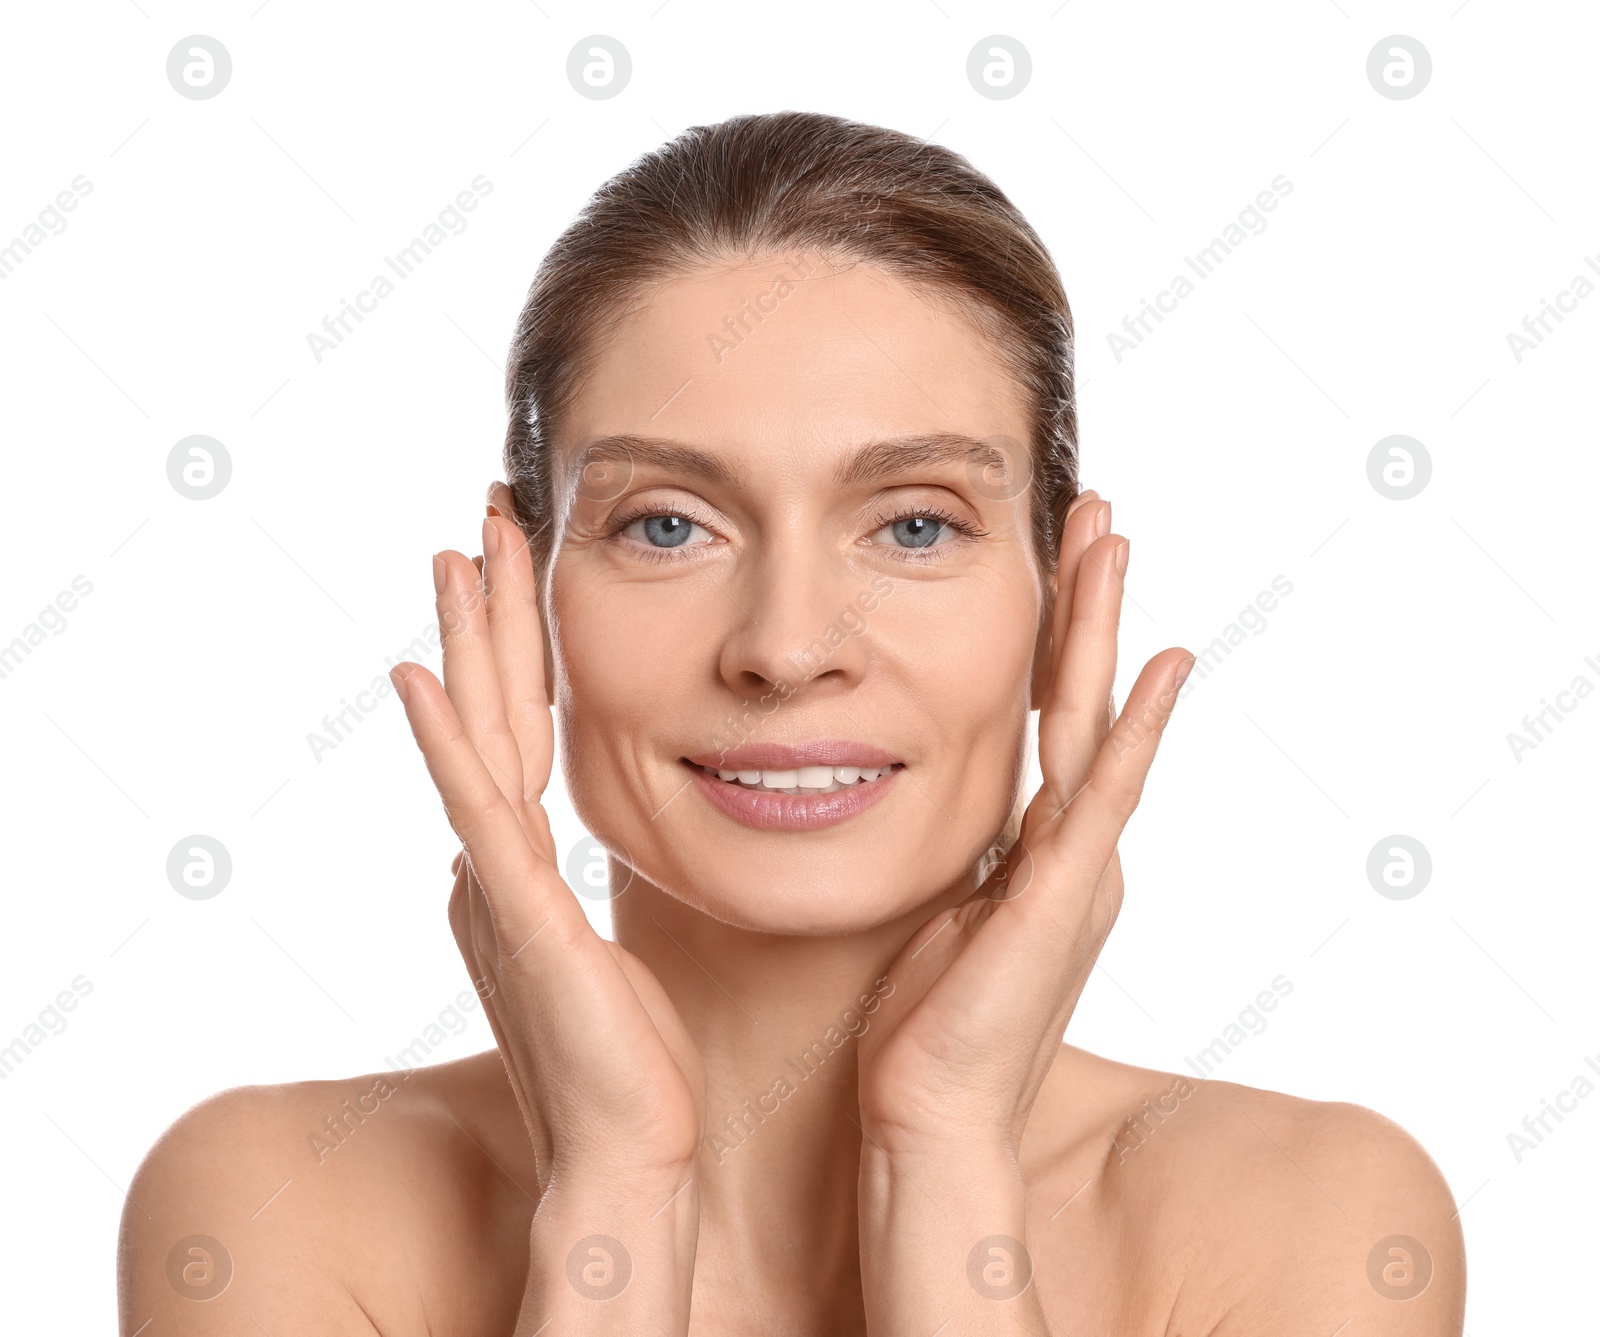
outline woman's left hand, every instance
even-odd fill
[[[1050,672],[1037,730],[1043,785],[1026,809],[1019,839],[977,893],[959,906],[938,913],[913,936],[887,973],[895,987],[861,1041],[859,1072],[862,1127],[862,1229],[900,1237],[878,1240],[877,1286],[868,1279],[868,1310],[895,1296],[893,1325],[881,1315],[873,1330],[902,1330],[904,1299],[919,1296],[910,1330],[925,1317],[939,1323],[946,1268],[928,1273],[939,1256],[957,1273],[956,1297],[983,1296],[984,1259],[961,1261],[964,1245],[1023,1235],[1018,1150],[1030,1110],[1062,1043],[1064,1030],[1120,908],[1123,886],[1116,844],[1135,807],[1192,656],[1182,649],[1165,650],[1146,663],[1114,725],[1110,717],[1127,540],[1110,532],[1110,504],[1086,493],[1068,514],[1056,584]],[[930,1182],[942,1189],[939,1213],[917,1212],[918,1193]],[[1027,1306],[1008,1311],[1029,1333]],[[916,1252],[900,1247],[920,1236]]]

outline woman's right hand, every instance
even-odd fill
[[[681,1265],[685,1244],[691,1269],[697,1212],[694,1190],[675,1196],[691,1181],[702,1134],[705,1093],[704,1065],[664,988],[636,956],[597,935],[563,877],[541,797],[551,773],[554,739],[537,585],[526,539],[512,520],[493,513],[485,522],[482,572],[460,552],[437,554],[434,566],[445,684],[417,664],[401,663],[390,674],[452,826],[463,844],[448,919],[485,1007],[535,1152],[542,1196],[534,1233],[544,1218],[571,1219],[576,1241],[599,1235],[621,1244],[633,1221],[635,1244],[660,1245]],[[591,1278],[604,1282],[622,1263],[596,1255],[592,1265],[550,1258],[552,1283],[563,1269],[580,1297]],[[674,1211],[658,1221],[670,1194]]]

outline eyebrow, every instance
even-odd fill
[[[922,467],[962,462],[1007,467],[1007,462],[1003,454],[991,444],[962,434],[933,433],[910,435],[870,442],[860,448],[839,467],[835,480],[842,486],[875,482]]]
[[[934,465],[966,463],[1007,467],[1006,457],[992,444],[960,433],[915,433],[867,442],[845,459],[835,471],[835,482],[841,486],[858,486]],[[592,441],[576,458],[573,469],[579,474],[594,462],[646,463],[664,470],[738,488],[746,486],[744,480],[720,456],[674,440],[627,434],[614,434]]]
[[[664,471],[680,473],[706,481],[740,487],[743,481],[720,457],[692,446],[666,439],[626,434],[613,434],[593,441],[579,453],[574,462],[574,473],[580,477],[591,463],[614,462],[627,464],[644,463],[655,465]]]

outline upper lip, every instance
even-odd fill
[[[685,755],[684,759],[701,766],[727,770],[788,770],[806,766],[851,766],[884,768],[900,763],[900,759],[871,744],[847,740],[819,739],[800,743],[747,743],[721,750]]]

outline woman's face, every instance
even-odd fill
[[[868,264],[835,270],[814,253],[696,272],[654,289],[621,323],[572,406],[555,445],[559,536],[553,557],[549,610],[564,769],[576,810],[589,830],[642,876],[684,902],[730,924],[767,932],[840,933],[884,923],[963,883],[1004,825],[1023,773],[1025,728],[1044,588],[1032,545],[1027,477],[1028,410],[1021,389],[970,319]]]

